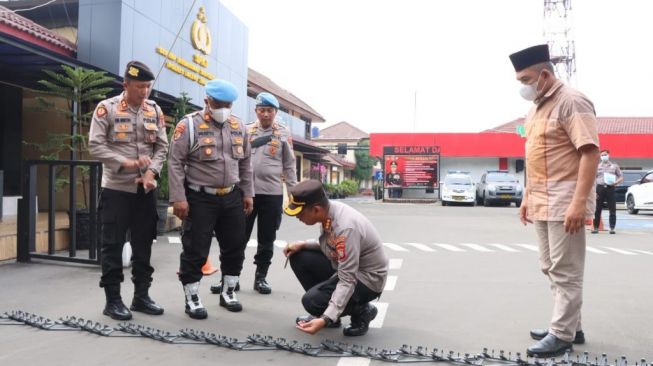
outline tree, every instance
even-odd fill
[[[365,139],[360,141],[357,145],[363,149],[355,149],[355,154],[356,166],[353,172],[353,176],[359,184],[363,181],[372,177],[372,172],[373,168],[376,163],[376,158],[369,156],[369,140]]]
[[[48,160],[55,160],[60,158],[60,154],[66,151],[71,152],[71,160],[84,160],[88,152],[88,132],[95,103],[106,98],[106,94],[111,91],[111,87],[105,85],[115,80],[111,77],[107,76],[106,72],[92,70],[81,67],[72,67],[65,65],[61,65],[61,73],[50,70],[42,70],[48,78],[38,81],[45,89],[41,92],[47,95],[61,98],[67,101],[66,108],[59,108],[52,99],[37,97],[40,111],[53,111],[71,120],[71,133],[49,133],[45,143],[24,143],[37,149],[41,154],[41,159]],[[80,167],[82,188],[84,195],[84,207],[88,208],[87,191],[88,167]],[[63,173],[67,170],[63,167],[56,171],[56,187],[61,188],[70,183]]]

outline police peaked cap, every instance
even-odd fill
[[[238,97],[238,92],[236,88],[233,84],[228,81],[220,79],[215,79],[207,82],[205,89],[207,96],[215,100],[225,102],[234,102]]]
[[[527,48],[512,54],[509,57],[513,65],[516,72],[523,70],[531,66],[544,62],[549,62],[550,60],[549,48],[547,44],[542,44]]]
[[[321,182],[317,180],[307,180],[299,183],[292,187],[289,192],[289,198],[290,202],[284,210],[285,213],[290,216],[298,216],[304,208],[323,201],[326,197],[326,193],[325,193]]]
[[[262,92],[257,95],[256,100],[256,107],[268,107],[266,106],[272,107],[276,109],[279,109],[279,103],[276,97],[273,95],[267,92]]]
[[[141,62],[137,61],[131,61],[127,64],[124,77],[127,79],[141,81],[149,81],[154,80],[154,75],[150,69],[146,65]]]

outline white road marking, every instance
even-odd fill
[[[171,244],[180,244],[181,242],[181,238],[176,236],[168,236],[168,242]]]
[[[494,252],[494,250],[492,250],[478,244],[470,243],[461,243],[461,245],[465,246],[477,251],[482,252]]]
[[[337,366],[367,366],[371,363],[371,359],[367,358],[357,357],[343,357],[338,360]]]
[[[502,244],[494,243],[496,244],[489,244],[489,245],[508,252],[519,252],[519,251],[509,246]]]
[[[644,254],[653,255],[653,252],[643,250],[639,250],[633,249],[631,250],[633,251]]]
[[[538,246],[530,244],[516,244],[516,245],[532,251],[538,252],[539,250]]]
[[[411,246],[423,251],[428,252],[435,252],[436,250],[424,244],[420,243],[403,243],[403,244]]]
[[[376,317],[369,325],[370,328],[381,328],[383,324],[388,308],[388,303],[375,302],[371,303],[378,309],[378,313]]]
[[[386,277],[387,278],[385,286],[383,291],[393,291],[395,288],[397,282],[398,276],[390,275]]]
[[[389,269],[401,269],[403,263],[403,259],[399,258],[391,258],[393,259],[389,259]]]
[[[608,247],[603,247],[605,248],[613,251],[620,254],[629,255],[637,255],[637,253],[633,253],[628,251],[616,248]]]
[[[455,252],[465,252],[466,250],[459,248],[453,245],[447,244],[435,243],[433,244],[444,249]]]
[[[247,246],[248,247],[257,247],[258,245],[258,244],[257,240],[252,239],[248,241]]]
[[[607,254],[607,252],[601,250],[593,247],[587,246],[586,245],[586,249],[589,253],[590,252],[598,254]]]
[[[408,250],[399,245],[392,243],[383,243],[383,245],[389,249],[396,251],[408,251]]]
[[[287,243],[286,241],[280,240],[275,240],[274,243],[275,246],[282,249],[286,247]]]

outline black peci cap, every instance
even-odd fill
[[[154,76],[151,70],[144,64],[138,61],[131,61],[127,64],[124,77],[127,79],[141,81],[149,81],[154,80]]]
[[[290,216],[297,216],[304,208],[323,201],[326,197],[321,181],[315,180],[307,180],[299,183],[290,189],[289,193],[290,203],[284,210],[285,213]]]
[[[547,44],[540,44],[542,45],[533,46],[522,50],[512,54],[509,57],[511,61],[516,72],[518,72],[531,66],[544,62],[550,61],[549,48]]]

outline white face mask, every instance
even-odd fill
[[[603,155],[601,156],[600,157],[601,161],[603,162],[607,162],[609,159],[609,155]]]
[[[210,112],[212,117],[216,122],[223,123],[227,121],[231,114],[231,109],[229,108],[225,108],[213,109],[209,107]]]
[[[525,99],[528,101],[534,101],[538,96],[537,86],[538,86],[541,74],[537,76],[539,77],[535,83],[531,84],[522,85],[520,89],[520,95]]]

